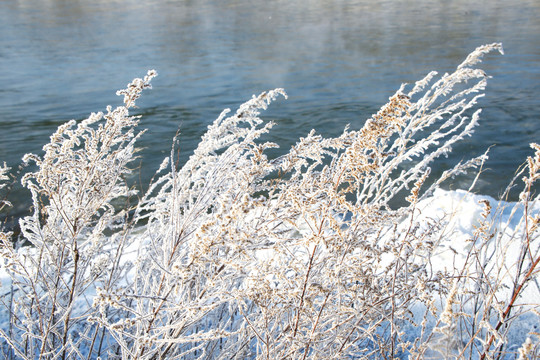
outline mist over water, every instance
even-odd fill
[[[277,87],[285,87],[290,99],[275,103],[262,117],[279,123],[268,138],[281,145],[283,152],[313,128],[325,136],[337,136],[348,123],[356,130],[405,82],[414,82],[432,70],[451,72],[476,46],[502,41],[506,56],[488,55],[481,66],[492,78],[478,106],[484,109],[474,137],[455,148],[451,156],[434,163],[434,172],[440,172],[458,161],[480,154],[494,144],[487,167],[476,188],[477,192],[496,197],[504,190],[515,170],[532,152],[528,144],[538,140],[540,125],[540,3],[536,1],[368,1],[279,1],[265,2],[204,0],[200,1],[60,1],[1,0],[0,8],[0,160],[15,168],[25,152],[39,153],[57,126],[73,118],[82,119],[108,105],[120,105],[122,99],[113,95],[134,78],[143,76],[148,69],[156,69],[160,76],[153,81],[154,89],[144,93],[138,104],[138,113],[144,115],[140,127],[149,129],[138,145],[143,147],[140,180],[145,185],[170,149],[172,136],[180,129],[181,160],[185,161],[210,123],[226,108],[235,108],[254,94]],[[29,203],[15,199],[27,195],[17,189],[10,198],[16,207],[11,213],[23,214]],[[447,185],[451,188],[467,188],[472,174]]]

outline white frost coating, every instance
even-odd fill
[[[493,200],[462,191],[445,192],[438,189],[444,180],[482,167],[487,158],[486,153],[449,169],[437,179],[428,168],[432,162],[449,154],[453,145],[473,133],[480,111],[472,109],[487,84],[485,72],[471,68],[488,50],[500,50],[498,43],[480,48],[455,71],[437,79],[432,72],[405,96],[405,84],[357,132],[346,128],[338,138],[326,138],[311,131],[283,155],[272,159],[268,150],[278,146],[262,137],[275,125],[258,117],[277,96],[287,97],[282,89],[264,92],[245,103],[235,112],[224,111],[209,128],[187,163],[179,167],[174,146],[145,193],[139,195],[125,183],[139,134],[135,130],[141,118],[129,116],[129,110],[156,72],[135,80],[117,94],[124,96],[124,106],[91,115],[86,121],[63,124],[44,147],[45,156],[27,155],[24,160],[36,162],[37,171],[23,175],[22,182],[32,192],[33,214],[21,219],[21,238],[33,244],[30,248],[11,243],[11,234],[0,232],[0,252],[4,295],[1,299],[0,350],[4,356],[32,359],[43,355],[56,358],[191,359],[290,359],[395,358],[403,351],[413,358],[436,357],[493,358],[500,349],[510,356],[523,342],[531,319],[537,319],[531,308],[540,306],[533,298],[540,259],[538,229],[540,217],[532,188],[540,176],[540,146],[517,177],[525,176],[519,204],[495,204]],[[394,208],[396,201],[407,206]]]

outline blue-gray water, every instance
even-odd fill
[[[119,105],[122,100],[113,94],[134,78],[144,75],[147,69],[156,69],[160,76],[153,81],[154,90],[144,92],[137,111],[144,115],[142,127],[149,129],[140,144],[146,147],[142,160],[141,180],[145,184],[170,148],[171,140],[179,126],[181,131],[181,148],[185,160],[205,129],[225,107],[235,108],[254,94],[276,87],[284,87],[291,97],[274,104],[263,116],[280,124],[273,131],[273,139],[286,149],[312,128],[327,136],[339,134],[347,123],[356,129],[389,98],[403,82],[415,82],[431,70],[451,71],[476,47],[484,43],[503,42],[506,55],[488,55],[482,66],[492,78],[488,84],[487,95],[479,104],[483,109],[481,124],[474,137],[456,148],[452,156],[434,164],[439,171],[460,160],[478,154],[493,145],[489,162],[476,191],[495,197],[504,189],[519,164],[531,153],[528,143],[539,140],[540,86],[540,2],[533,0],[440,1],[436,0],[400,1],[305,0],[247,1],[200,0],[196,1],[118,0],[0,0],[0,159],[15,167],[26,152],[38,153],[56,127],[68,120],[86,118],[90,112],[104,110],[107,104]],[[29,205],[23,192],[13,191],[11,200],[15,203],[14,214],[23,214]],[[449,187],[460,187],[459,181]]]

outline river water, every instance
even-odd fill
[[[93,112],[121,104],[115,93],[135,77],[143,76],[148,69],[156,69],[160,76],[153,81],[154,90],[144,92],[136,112],[143,115],[142,127],[149,129],[139,144],[144,146],[140,176],[142,183],[146,183],[170,148],[172,136],[180,129],[183,161],[187,158],[206,128],[224,108],[235,108],[254,94],[277,87],[285,88],[290,98],[274,104],[262,117],[278,122],[271,137],[282,146],[283,151],[313,128],[325,136],[336,136],[348,123],[356,130],[405,82],[415,82],[433,69],[441,73],[452,71],[474,48],[485,43],[502,42],[506,55],[488,55],[481,67],[491,76],[486,95],[478,105],[483,108],[481,124],[474,136],[455,148],[451,156],[436,163],[434,171],[440,171],[460,160],[479,154],[492,145],[490,161],[475,191],[497,197],[505,187],[517,167],[532,153],[527,144],[540,141],[540,4],[537,0],[419,1],[287,0],[262,1],[186,0],[0,0],[0,160],[15,168],[25,152],[39,153],[57,126],[71,119],[83,119]],[[28,208],[27,194],[15,188],[10,197],[15,204],[12,214],[23,214]],[[450,188],[464,187],[467,177],[448,184]]]

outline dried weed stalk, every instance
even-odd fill
[[[0,332],[5,358],[82,359],[317,359],[414,357],[493,358],[512,350],[505,347],[513,318],[538,308],[538,301],[523,303],[523,291],[536,280],[538,271],[538,212],[532,211],[536,199],[530,191],[540,166],[540,147],[528,163],[529,173],[515,215],[521,219],[512,236],[494,221],[489,205],[462,261],[443,271],[433,271],[432,262],[448,233],[448,220],[421,216],[423,203],[444,180],[484,164],[487,154],[459,164],[436,179],[430,178],[430,163],[449,153],[455,143],[472,134],[481,110],[471,111],[486,85],[486,73],[473,67],[487,52],[503,49],[499,43],[479,47],[453,72],[437,79],[433,71],[406,93],[405,85],[358,131],[345,130],[341,136],[328,139],[311,132],[284,155],[270,160],[265,151],[278,145],[257,140],[275,125],[263,122],[258,115],[279,96],[287,97],[282,89],[265,92],[242,105],[232,116],[225,110],[210,127],[185,165],[177,167],[173,149],[158,171],[156,179],[134,207],[119,206],[133,194],[123,179],[133,155],[138,119],[127,113],[156,72],[135,80],[123,92],[125,106],[95,115],[77,125],[72,121],[60,127],[45,147],[45,156],[27,155],[39,168],[22,179],[33,195],[34,213],[21,220],[22,238],[33,246],[21,247],[11,243],[7,234],[2,234],[3,270],[9,275],[11,287],[1,301],[9,320]],[[522,249],[510,264],[504,250],[518,241]],[[521,338],[520,357],[533,353],[534,347]],[[404,197],[409,206],[393,209],[390,202]]]

